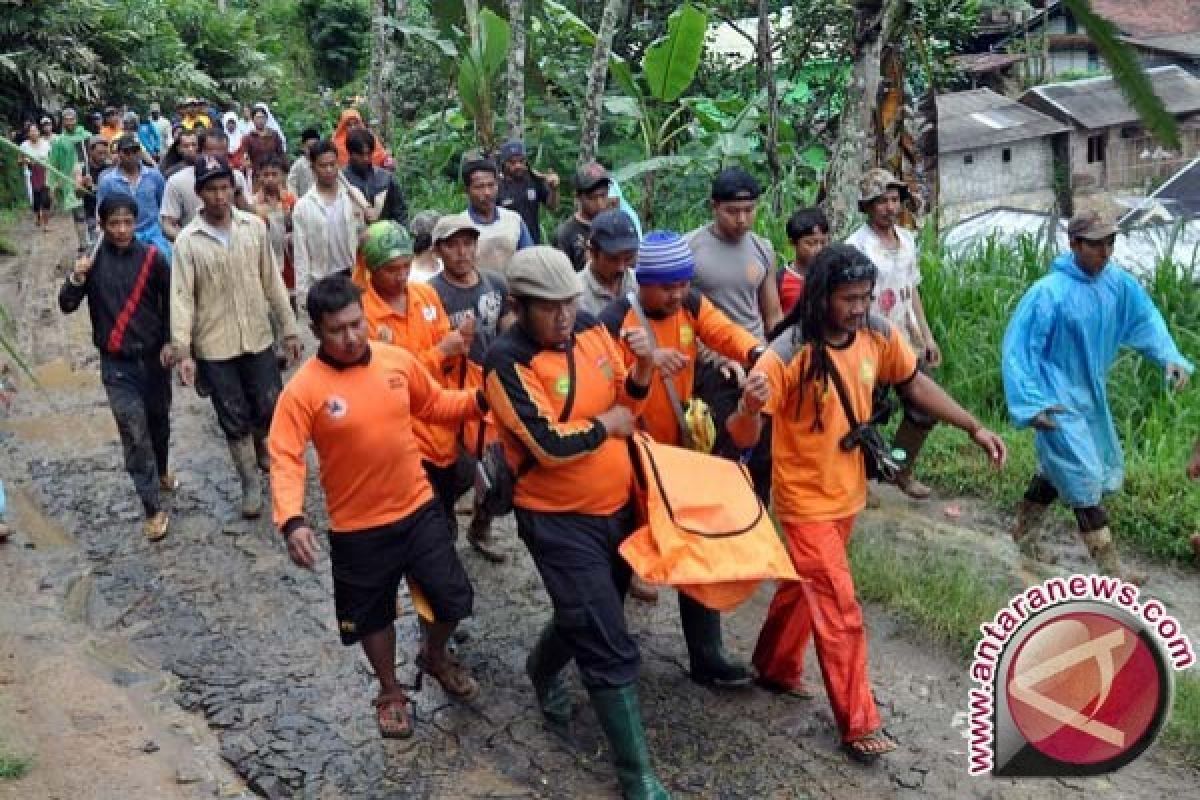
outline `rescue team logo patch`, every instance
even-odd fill
[[[391,329],[384,325],[378,326],[376,338],[380,341],[387,344],[392,344],[394,339]]]
[[[1196,662],[1189,639],[1157,599],[1141,595],[1139,587],[1105,575],[1075,575],[1052,578],[1023,591],[979,629],[983,635],[976,648],[970,676],[978,686],[969,690],[968,772],[973,775],[1040,777],[1098,775],[1114,771],[1138,758],[1155,740],[1167,722],[1173,698],[1174,671],[1186,669]]]
[[[437,316],[437,309],[432,306],[425,306],[422,310],[423,317],[427,322],[431,322],[435,320]]]
[[[682,325],[679,330],[679,337],[681,346],[686,347],[691,346],[695,339],[694,331],[690,325]]]
[[[348,411],[348,404],[344,398],[335,395],[328,398],[325,403],[325,409],[329,416],[334,419],[340,419],[344,417]]]
[[[565,397],[569,393],[570,383],[568,376],[563,375],[558,377],[555,383],[555,392],[560,395]]]
[[[595,363],[597,367],[606,377],[610,382],[614,377],[614,373],[612,365],[607,356],[602,355],[597,358]]]
[[[875,363],[868,359],[861,361],[859,372],[859,378],[863,385],[868,386],[875,385],[876,373]]]

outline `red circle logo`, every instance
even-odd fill
[[[1012,720],[1030,746],[1054,760],[1068,764],[1091,765],[1113,760],[1139,746],[1158,716],[1163,678],[1154,651],[1141,635],[1121,621],[1105,614],[1081,611],[1064,614],[1046,622],[1023,640],[1008,667],[1005,684]]]

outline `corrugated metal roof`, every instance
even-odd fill
[[[1135,209],[1124,216],[1121,221],[1123,225],[1132,223],[1140,220],[1149,213],[1165,213],[1171,219],[1200,219],[1200,158],[1196,158],[1176,173],[1159,187]]]
[[[938,153],[950,153],[1041,137],[1069,130],[1064,124],[1027,106],[1020,104],[989,89],[985,88],[962,92],[938,95],[936,100],[938,119]]]
[[[1048,112],[1061,119],[1071,121],[1085,129],[1094,130],[1135,122],[1139,119],[1138,114],[1131,108],[1110,76],[1044,85],[1030,89],[1022,97],[1022,102],[1035,95],[1054,110]],[[1168,111],[1176,116],[1200,111],[1200,79],[1192,76],[1180,67],[1172,65],[1150,69],[1147,73],[1156,93],[1163,101]]]
[[[1200,264],[1200,219],[1188,222],[1141,227],[1127,231],[1117,237],[1113,258],[1115,262],[1132,273],[1144,278],[1152,275],[1164,257],[1187,268]],[[1049,219],[1047,214],[999,207],[961,220],[946,233],[944,244],[946,252],[953,254],[968,252],[994,237],[998,242],[1012,246],[1023,236],[1044,238]],[[1055,223],[1055,249],[1059,252],[1070,250],[1066,230],[1066,220],[1058,219]]]
[[[1152,37],[1124,37],[1126,41],[1137,46],[1186,58],[1200,58],[1200,31],[1187,33]]]
[[[1096,14],[1110,21],[1121,31],[1132,36],[1144,37],[1167,35],[1200,31],[1200,4],[1193,0],[1091,0],[1091,6]]]

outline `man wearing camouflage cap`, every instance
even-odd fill
[[[910,196],[907,186],[885,169],[875,168],[864,174],[860,185],[859,210],[867,215],[867,221],[846,240],[846,244],[852,245],[868,256],[877,268],[875,298],[871,311],[894,325],[917,356],[921,369],[940,367],[942,360],[941,352],[929,328],[918,288],[921,280],[916,243],[912,232],[896,224],[904,203]],[[916,499],[925,499],[932,491],[912,474],[919,453],[934,423],[933,418],[905,404],[904,415],[895,435],[894,445],[905,452],[904,467],[894,481],[905,494]]]
[[[1193,367],[1179,352],[1158,309],[1138,280],[1111,260],[1118,230],[1111,220],[1096,211],[1077,213],[1067,226],[1071,250],[1053,259],[1050,272],[1027,290],[1007,328],[1002,347],[1002,370],[1008,410],[1015,426],[1034,428],[1038,468],[1019,507],[1013,535],[1025,555],[1038,558],[1036,526],[1056,498],[1072,507],[1083,542],[1102,573],[1138,584],[1145,577],[1125,569],[1116,551],[1102,497],[1119,489],[1123,481],[1123,457],[1108,403],[1106,387],[1108,374],[1121,347],[1131,347],[1162,369],[1168,386],[1181,390]]]

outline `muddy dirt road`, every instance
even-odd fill
[[[240,788],[216,757],[227,762],[251,791],[271,797],[341,798],[599,798],[616,796],[606,751],[577,678],[572,678],[578,709],[568,738],[544,729],[522,669],[524,655],[550,610],[531,563],[508,523],[501,528],[510,563],[490,566],[464,547],[463,558],[476,586],[476,615],[458,652],[484,686],[483,698],[470,706],[451,702],[431,680],[415,693],[417,736],[408,742],[381,742],[369,710],[373,682],[360,652],[337,644],[327,562],[313,574],[293,568],[266,520],[248,524],[236,517],[237,486],[209,404],[180,388],[174,403],[172,457],[183,486],[171,502],[172,532],[152,546],[140,534],[137,501],[120,462],[119,448],[98,380],[85,312],[65,319],[55,309],[60,263],[73,248],[68,224],[59,219],[52,235],[19,237],[30,254],[0,261],[0,301],[18,317],[21,345],[39,367],[44,392],[24,386],[0,427],[0,474],[9,488],[15,536],[0,548],[0,675],[5,699],[0,719],[37,756],[34,771],[21,782],[0,785],[0,797],[53,796],[36,788],[131,774],[140,760],[153,764],[130,785],[126,797],[235,796]],[[644,655],[640,689],[653,753],[664,781],[680,798],[1078,797],[1086,793],[1116,798],[1193,796],[1200,776],[1161,748],[1109,778],[1014,783],[966,776],[962,719],[967,688],[966,667],[878,609],[869,609],[873,676],[888,728],[902,748],[876,770],[851,766],[835,749],[833,724],[823,696],[805,701],[752,692],[716,693],[691,684],[673,596],[666,591],[657,608],[631,603],[628,614]],[[87,765],[62,756],[61,745],[6,707],[24,696],[49,720],[70,719],[79,696],[116,697],[72,735],[104,740]],[[893,535],[898,554],[946,526],[894,499],[863,521],[868,535]],[[995,520],[971,513],[943,535],[977,545],[1009,570],[1011,555]],[[726,621],[727,645],[747,657],[770,598],[766,589]],[[411,613],[399,621],[402,680],[411,680],[416,623]],[[71,669],[87,669],[87,682],[70,681]],[[146,739],[153,739],[163,752],[142,753]],[[38,625],[51,625],[53,632],[38,640]],[[313,518],[325,519],[314,499]]]

